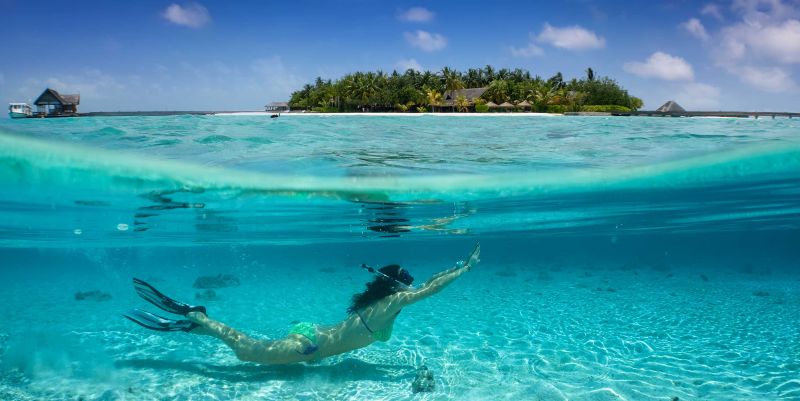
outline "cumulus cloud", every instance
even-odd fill
[[[623,65],[623,69],[628,72],[643,77],[674,81],[685,80],[692,80],[694,76],[693,70],[690,64],[680,57],[674,56],[659,51],[652,54],[648,59],[643,62],[628,62]]]
[[[439,33],[430,33],[426,31],[418,30],[413,33],[407,32],[404,35],[407,42],[412,46],[427,52],[432,52],[440,50],[446,47],[447,43],[447,39]]]
[[[678,92],[675,96],[675,99],[678,103],[691,110],[701,110],[718,109],[720,105],[720,89],[714,86],[706,84],[693,82],[684,84],[679,88]]]
[[[398,61],[395,65],[398,70],[403,71],[409,70],[409,69],[417,71],[423,71],[423,68],[419,62],[412,58],[410,59],[403,59]]]
[[[518,48],[516,47],[511,47],[510,50],[512,56],[522,58],[530,58],[543,55],[544,53],[543,49],[539,47],[534,43],[530,42],[527,46]]]
[[[796,90],[797,86],[792,76],[797,70],[796,66],[800,64],[800,9],[780,0],[735,0],[730,8],[738,20],[720,28],[709,41],[711,58],[716,66],[721,68],[744,83],[757,89],[769,92],[780,92]]]
[[[734,63],[746,58],[750,59],[757,58],[766,61],[787,64],[800,63],[800,21],[792,19],[783,22],[769,24],[763,23],[749,24],[744,22],[723,28],[720,33],[721,46],[715,55],[721,63]]]
[[[200,28],[210,22],[210,16],[207,9],[203,6],[197,3],[189,3],[182,5],[174,3],[168,6],[162,13],[161,16],[165,19],[175,24],[195,28]]]
[[[553,46],[569,50],[582,50],[602,48],[605,46],[605,39],[599,36],[593,32],[577,25],[568,27],[554,27],[547,23],[545,23],[544,27],[537,37],[538,42],[549,44]]]
[[[690,34],[695,37],[704,41],[708,41],[710,37],[702,23],[696,18],[692,18],[687,21],[679,25]]]
[[[718,20],[722,20],[723,18],[722,13],[719,6],[716,4],[711,3],[713,4],[706,4],[700,11],[701,15],[705,15],[714,17]]]
[[[733,67],[729,69],[731,73],[735,74],[744,82],[754,87],[765,91],[774,93],[791,91],[796,89],[796,84],[787,71],[777,67],[765,67],[743,66],[741,67]]]
[[[435,16],[435,13],[423,7],[413,7],[398,14],[398,18],[402,21],[413,22],[429,22],[433,20]]]

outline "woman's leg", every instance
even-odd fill
[[[303,342],[311,343],[308,340],[295,335],[285,339],[272,341],[254,339],[239,331],[222,323],[209,318],[205,314],[198,312],[191,312],[185,316],[200,326],[190,333],[212,336],[221,340],[233,350],[238,358],[243,361],[265,364],[285,364],[306,361],[314,359],[314,355],[305,355],[300,352],[308,345]]]

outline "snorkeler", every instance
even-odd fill
[[[285,364],[317,360],[368,346],[376,341],[388,341],[392,333],[394,321],[403,308],[437,293],[479,262],[481,244],[476,244],[466,261],[459,262],[453,268],[437,273],[419,287],[412,287],[413,278],[408,271],[395,264],[376,269],[365,265],[361,266],[375,275],[375,279],[367,284],[367,288],[364,292],[354,295],[345,321],[329,326],[322,326],[306,322],[298,323],[291,328],[286,338],[277,340],[257,340],[222,323],[209,318],[204,306],[192,306],[169,298],[144,281],[134,278],[133,282],[136,292],[147,301],[167,312],[184,316],[185,320],[175,320],[160,316],[138,309],[133,309],[123,316],[146,328],[161,331],[183,331],[195,334],[207,335],[220,339],[233,350],[240,360],[264,364]]]

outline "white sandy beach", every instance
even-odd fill
[[[383,116],[412,117],[432,116],[441,117],[507,117],[511,116],[522,117],[530,116],[541,117],[562,117],[562,114],[523,112],[482,113],[412,113],[390,112],[370,112],[336,113],[296,112],[281,112],[280,117],[291,116],[318,116],[322,117],[337,116]],[[233,112],[231,113],[216,113],[213,115],[240,116],[252,116],[263,115],[268,116],[278,113],[270,112]]]

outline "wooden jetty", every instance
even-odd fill
[[[800,112],[757,112],[735,111],[647,111],[632,111],[621,113],[610,113],[616,116],[637,116],[660,117],[720,117],[743,118],[753,118],[768,117],[773,119],[777,117],[789,118],[800,117]]]

